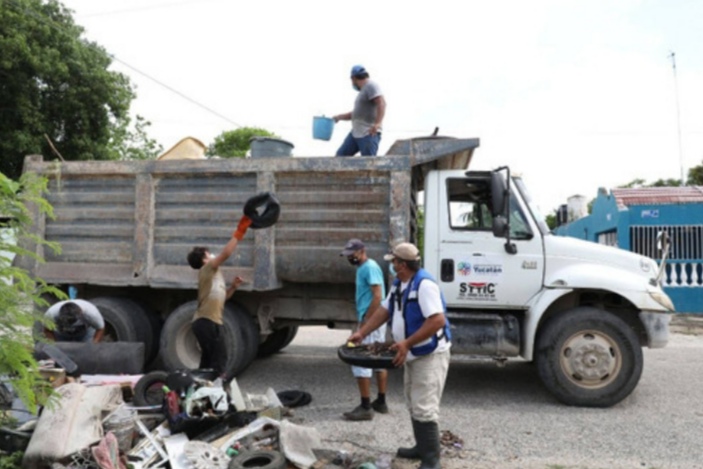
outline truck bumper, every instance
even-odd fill
[[[640,319],[645,328],[648,339],[648,348],[662,348],[667,345],[669,337],[669,325],[672,315],[667,313],[648,311],[641,311],[639,314]]]

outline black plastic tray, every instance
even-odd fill
[[[380,369],[392,369],[396,368],[392,362],[396,352],[388,350],[383,351],[377,354],[370,353],[370,345],[362,344],[354,347],[350,347],[343,345],[338,348],[338,357],[343,361],[348,364],[365,368]]]

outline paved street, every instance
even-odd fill
[[[591,409],[567,407],[557,402],[542,386],[532,365],[525,363],[509,363],[504,369],[489,363],[453,359],[442,404],[441,429],[450,431],[464,440],[464,450],[455,457],[443,459],[443,468],[542,468],[546,469],[605,468],[703,468],[703,359],[703,336],[673,333],[669,347],[657,350],[645,349],[645,364],[642,379],[632,395],[615,407],[608,409]],[[348,331],[330,330],[323,327],[302,327],[294,342],[281,353],[269,358],[255,361],[238,381],[244,392],[264,392],[269,386],[278,391],[297,389],[311,393],[314,401],[308,406],[295,409],[301,424],[319,429],[325,448],[378,454],[393,453],[397,446],[411,443],[411,428],[408,414],[403,404],[401,370],[391,371],[388,396],[391,414],[377,415],[373,421],[348,423],[341,419],[341,413],[358,405],[357,389],[348,367],[336,357],[336,349],[348,337]]]

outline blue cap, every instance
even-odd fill
[[[362,74],[367,73],[365,69],[362,65],[356,65],[352,67],[351,72],[351,77],[354,77]]]

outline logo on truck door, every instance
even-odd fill
[[[503,265],[499,262],[488,259],[484,259],[482,258],[480,263],[473,263],[469,261],[461,261],[457,262],[457,276],[464,277],[473,277],[478,279],[476,280],[484,280],[480,277],[489,277],[493,280],[503,275]]]
[[[459,288],[459,299],[465,300],[482,301],[496,301],[496,290],[497,284],[489,282],[470,282],[466,283],[460,283]]]

